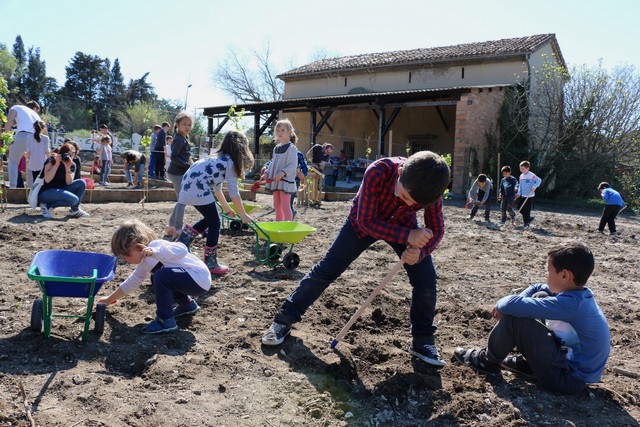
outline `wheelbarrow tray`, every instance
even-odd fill
[[[67,297],[86,298],[97,294],[103,283],[113,279],[115,272],[116,258],[109,255],[96,253],[60,250],[45,250],[37,253],[32,262],[27,274],[29,278],[37,281],[46,295],[52,297]],[[91,296],[91,287],[94,280],[93,291]]]
[[[315,232],[317,229],[302,223],[287,221],[282,222],[262,222],[256,223],[255,231],[260,238],[267,240],[273,243],[279,243],[294,244],[298,243],[311,233]]]
[[[247,214],[250,214],[260,207],[261,206],[254,204],[244,203],[242,204],[244,209]],[[230,202],[230,207],[232,208],[235,213],[239,214],[239,213],[234,204]]]

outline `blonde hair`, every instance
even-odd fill
[[[297,144],[298,138],[295,132],[295,130],[292,124],[289,119],[284,119],[277,121],[273,129],[277,129],[280,125],[286,128],[290,133],[290,140],[293,144]]]
[[[156,240],[157,237],[154,231],[137,219],[129,219],[124,222],[113,234],[111,242],[111,250],[116,257],[123,257],[128,254],[132,246],[139,244],[148,245],[152,240]]]

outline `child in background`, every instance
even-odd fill
[[[27,170],[27,163],[26,156],[23,155],[20,160],[18,164],[17,188],[25,188],[24,175],[24,174]]]
[[[297,155],[298,161],[298,167],[296,172],[296,176],[295,180],[296,184],[296,191],[292,194],[290,203],[292,212],[292,220],[294,220],[298,212],[294,207],[294,200],[298,191],[299,191],[301,185],[301,181],[305,179],[308,174],[308,169],[304,155],[298,151]]]
[[[457,361],[485,374],[495,376],[500,375],[501,367],[523,376],[537,378],[541,386],[549,390],[566,394],[577,394],[589,383],[597,383],[600,379],[610,352],[610,335],[607,321],[594,298],[593,292],[585,286],[587,281],[594,269],[594,258],[589,248],[581,243],[568,243],[549,250],[547,261],[547,284],[533,284],[518,295],[510,295],[499,300],[492,311],[492,316],[498,321],[489,335],[486,348],[480,349],[467,349],[460,347],[455,349],[454,356]],[[516,346],[519,354],[513,356],[508,355]]]
[[[522,215],[525,228],[528,228],[535,218],[536,217],[531,216],[531,211],[536,188],[540,186],[542,180],[532,172],[530,170],[530,162],[526,161],[522,161],[519,166],[520,168],[521,174],[519,178],[519,183],[516,195],[516,200],[518,203],[518,209]]]
[[[174,126],[175,134],[171,143],[170,160],[166,175],[173,185],[178,200],[181,191],[183,176],[189,168],[193,162],[191,158],[191,146],[189,140],[189,134],[193,125],[193,118],[187,113],[181,112],[176,115]],[[179,235],[182,228],[184,219],[185,205],[178,201],[174,206],[167,225],[164,238],[168,239],[175,238]]]
[[[297,190],[295,181],[298,162],[297,149],[295,145],[297,141],[297,137],[294,129],[288,118],[277,122],[275,127],[276,139],[277,144],[273,151],[272,162],[262,178],[263,180],[267,181],[265,187],[273,192],[273,200],[276,217],[276,221],[291,221],[293,217],[290,201],[292,196]]]
[[[187,170],[182,180],[182,188],[178,202],[187,205],[193,205],[204,217],[192,226],[185,224],[178,240],[188,248],[194,239],[204,231],[208,229],[204,251],[204,261],[211,273],[219,275],[226,274],[230,268],[218,262],[217,256],[218,242],[220,231],[220,218],[215,201],[217,199],[225,213],[232,217],[236,217],[235,213],[226,200],[222,192],[222,182],[227,181],[229,194],[244,223],[250,223],[251,219],[246,213],[243,206],[238,187],[238,178],[244,176],[245,167],[250,169],[253,164],[253,157],[248,146],[248,141],[245,135],[236,131],[230,131],[226,135],[217,153],[217,157],[207,157],[196,162]]]
[[[491,197],[492,189],[492,181],[484,174],[480,174],[474,182],[468,193],[469,201],[473,206],[468,218],[473,219],[477,212],[480,206],[484,206],[485,210],[484,215],[485,221],[490,222]]]
[[[90,173],[93,174],[100,174],[101,171],[100,167],[100,163],[99,156],[95,155],[97,156],[94,156],[94,160]]]
[[[107,135],[108,136],[104,136],[100,139],[101,145],[96,151],[97,154],[101,161],[101,168],[100,180],[99,184],[103,186],[109,186],[110,184],[108,180],[111,168],[112,160],[111,137]]]
[[[123,258],[129,263],[137,265],[133,273],[111,294],[98,300],[98,304],[112,304],[141,285],[143,281],[151,276],[156,300],[156,319],[142,329],[145,334],[156,334],[177,330],[176,317],[193,314],[201,308],[191,296],[199,296],[211,288],[211,276],[205,264],[187,250],[184,245],[157,239],[153,231],[137,219],[127,221],[116,230],[112,237],[111,244],[112,251],[115,256]],[[173,307],[175,301],[177,306]]]
[[[601,217],[598,229],[598,233],[604,233],[605,224],[609,226],[610,235],[616,235],[620,234],[616,230],[615,219],[620,211],[624,208],[625,204],[619,192],[611,188],[607,182],[603,182],[598,185],[598,190],[602,198],[605,202],[605,206],[603,211]]]
[[[166,135],[166,144],[164,149],[165,155],[165,174],[167,173],[166,172],[169,168],[171,161],[171,146],[173,138],[171,135]]]
[[[41,120],[34,122],[34,134],[27,134],[26,149],[28,157],[27,170],[29,171],[28,182],[30,187],[33,182],[38,176],[44,167],[44,164],[49,155],[50,147],[50,140],[47,134],[47,129],[46,124]]]
[[[442,210],[442,195],[449,184],[450,172],[449,167],[441,157],[429,151],[420,151],[408,158],[398,157],[385,158],[374,161],[367,169],[358,192],[354,199],[350,213],[324,258],[307,273],[274,316],[273,322],[262,338],[262,344],[269,346],[280,345],[291,331],[292,324],[299,322],[307,310],[336,279],[368,248],[379,240],[384,240],[403,261],[412,289],[411,306],[409,311],[413,341],[408,353],[433,366],[445,366],[436,347],[434,335],[437,328],[433,322],[436,308],[437,278],[431,255],[444,235],[444,218]],[[418,226],[417,215],[422,210],[424,227]]]
[[[500,183],[500,187],[498,199],[501,203],[501,223],[505,224],[507,216],[507,212],[508,210],[512,225],[515,225],[515,218],[516,214],[513,208],[514,200],[515,202],[516,188],[519,182],[511,174],[511,169],[509,165],[503,166],[501,170],[503,177]]]

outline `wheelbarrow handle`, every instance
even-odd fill
[[[330,349],[335,349],[339,341],[347,334],[351,327],[382,289],[398,272],[405,262],[401,258],[385,276],[356,312],[333,340],[330,346]]]

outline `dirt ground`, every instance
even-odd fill
[[[118,203],[83,205],[92,217],[72,220],[59,208],[53,220],[44,220],[36,211],[13,204],[0,217],[0,386],[0,426],[29,426],[19,385],[23,385],[28,407],[37,426],[325,426],[637,426],[640,420],[640,384],[637,378],[615,372],[614,368],[640,373],[639,239],[640,221],[631,215],[618,220],[621,237],[595,234],[599,211],[565,212],[537,207],[535,227],[526,232],[521,226],[491,227],[467,219],[461,203],[446,201],[446,235],[433,257],[438,270],[437,343],[449,363],[437,371],[407,354],[410,339],[408,314],[410,289],[403,271],[386,287],[336,350],[329,350],[330,342],[397,259],[386,244],[378,242],[326,291],[279,349],[262,348],[259,338],[270,323],[275,310],[331,244],[350,207],[350,202],[325,203],[319,208],[301,208],[297,219],[318,229],[294,247],[301,260],[298,269],[271,268],[255,260],[255,236],[252,231],[222,232],[219,257],[233,269],[228,275],[215,279],[213,288],[197,300],[203,309],[191,319],[180,319],[177,333],[147,337],[140,329],[154,317],[154,293],[148,284],[108,309],[103,335],[91,331],[87,343],[80,340],[82,324],[74,319],[55,319],[49,341],[30,329],[31,306],[41,291],[25,274],[36,252],[47,248],[109,253],[110,235],[123,218],[135,216],[160,232],[173,204],[167,202],[141,205]],[[610,323],[612,352],[601,383],[590,386],[577,396],[567,397],[550,393],[507,372],[493,380],[448,361],[457,345],[481,346],[494,323],[489,313],[496,300],[545,278],[546,251],[554,244],[572,239],[583,240],[595,252],[597,267],[589,283]],[[134,268],[119,262],[114,280],[104,284],[100,296],[112,291]],[[258,220],[274,220],[270,196],[258,195],[261,208],[252,215]],[[86,299],[55,298],[55,311],[77,311]],[[189,206],[185,220],[193,223],[198,213]],[[194,253],[202,255],[201,240],[193,245]]]

